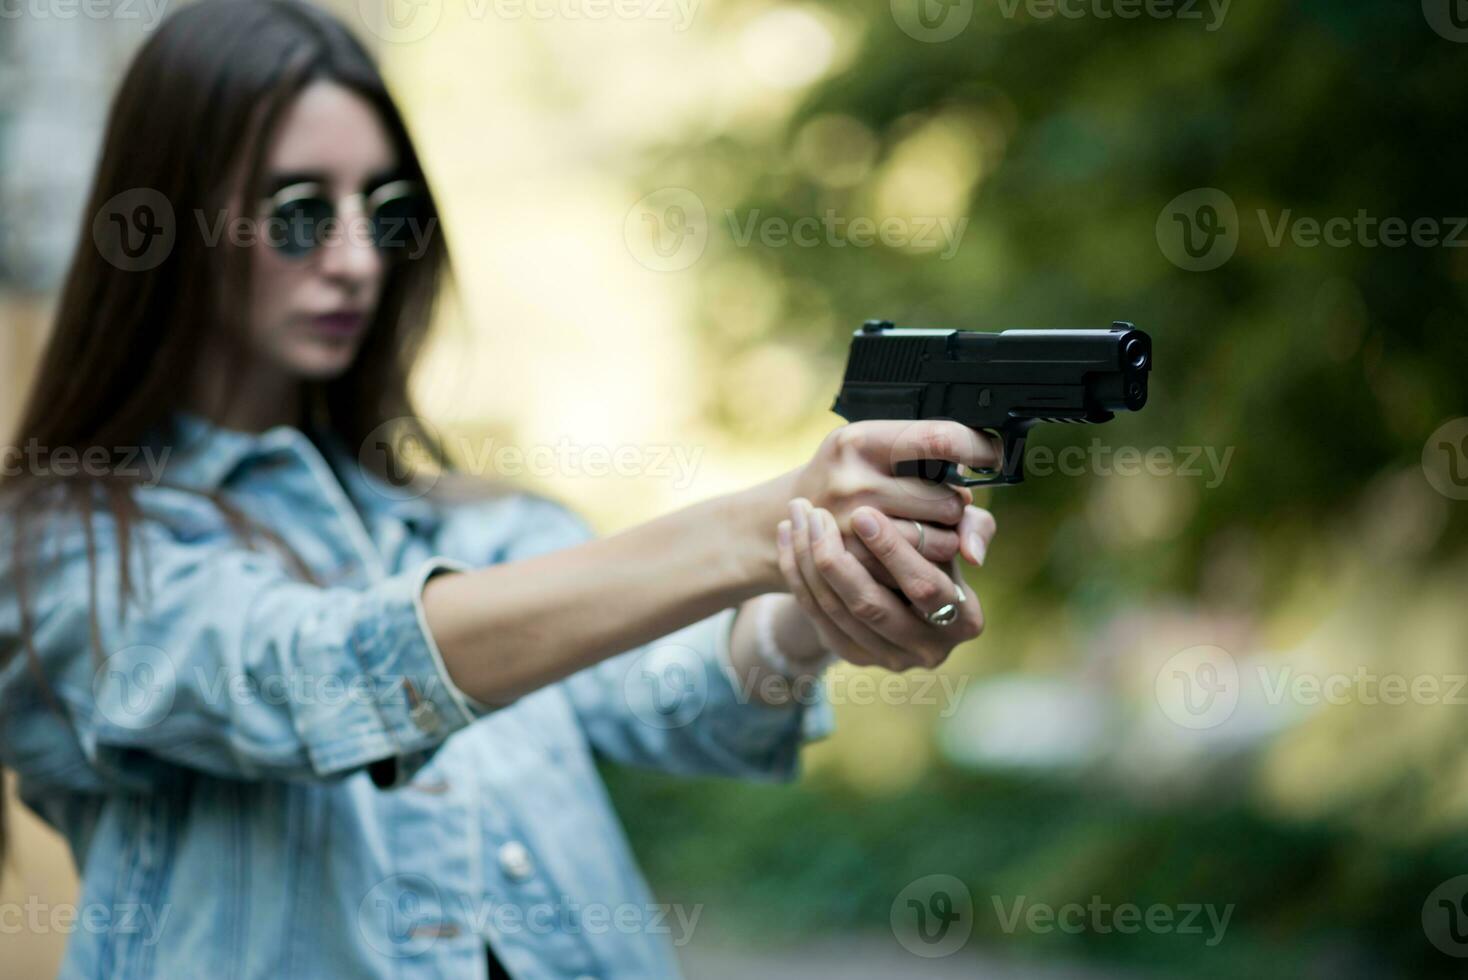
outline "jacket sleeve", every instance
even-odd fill
[[[400,785],[422,766],[447,736],[474,719],[448,677],[422,617],[421,588],[427,578],[448,567],[437,559],[362,589],[317,587],[294,578],[279,559],[224,540],[184,541],[155,522],[141,523],[128,564],[137,595],[123,609],[119,604],[117,546],[107,522],[96,521],[95,561],[89,563],[85,536],[79,527],[47,536],[45,557],[25,577],[34,656],[19,644],[20,615],[8,545],[0,562],[0,649],[12,652],[0,669],[0,753],[28,780],[87,788],[120,784],[146,790],[179,766],[237,779],[327,780],[367,769],[379,786]]]
[[[578,721],[596,753],[617,762],[685,774],[729,775],[755,779],[786,780],[797,774],[799,749],[804,742],[824,737],[833,727],[831,708],[819,680],[802,692],[794,705],[768,706],[737,686],[729,661],[730,635],[737,610],[729,608],[650,643],[625,652],[575,674],[562,682]],[[595,536],[583,519],[555,502],[536,497],[536,517],[526,521],[508,556],[511,560],[570,546]]]

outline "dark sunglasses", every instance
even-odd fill
[[[262,201],[267,243],[289,258],[304,258],[322,244],[335,222],[342,204],[359,198],[371,241],[380,252],[392,257],[405,255],[410,245],[421,244],[421,237],[432,231],[429,201],[425,187],[418,181],[403,179],[386,182],[369,193],[363,192],[335,201],[326,195],[323,184],[314,181],[298,182],[282,188]]]

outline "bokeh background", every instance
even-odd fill
[[[990,623],[921,689],[915,674],[890,697],[866,697],[842,667],[837,736],[810,748],[799,786],[765,787],[608,771],[615,796],[660,899],[705,907],[685,960],[692,976],[1456,976],[1468,951],[1468,609],[1468,339],[1468,209],[1462,191],[1468,26],[1459,1],[1269,0],[1248,4],[1017,0],[625,0],[342,2],[333,5],[379,53],[440,196],[460,278],[416,385],[425,414],[469,457],[498,446],[635,447],[647,465],[619,476],[577,465],[499,476],[557,495],[609,532],[798,466],[839,419],[830,412],[851,331],[869,316],[943,328],[1098,327],[1126,318],[1153,334],[1157,363],[1147,410],[1101,429],[1041,428],[1030,445],[1073,462],[988,497],[1001,527],[986,567],[971,575]],[[6,7],[0,37],[0,425],[12,425],[71,249],[111,87],[168,3],[103,4],[104,17],[49,0]],[[67,855],[53,834],[26,818],[0,902],[67,901],[75,886]],[[0,933],[7,976],[49,976],[66,936]],[[1071,930],[1011,911],[1129,905],[1168,912],[1136,927],[1090,912]],[[934,913],[956,908],[951,950],[913,921],[912,897]],[[665,447],[693,466],[651,463]]]

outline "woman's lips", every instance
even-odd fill
[[[366,322],[363,314],[350,312],[335,312],[312,317],[311,322],[317,331],[335,338],[345,338],[353,336],[360,332]]]

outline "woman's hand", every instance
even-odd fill
[[[971,489],[932,483],[918,477],[894,476],[896,464],[908,460],[935,459],[952,461],[973,468],[997,467],[1001,457],[994,439],[957,422],[942,420],[870,420],[847,424],[829,433],[810,462],[795,473],[788,497],[800,497],[831,514],[853,557],[882,585],[899,587],[890,565],[880,560],[852,527],[852,518],[859,509],[867,506],[894,520],[884,525],[884,534],[905,540],[909,551],[940,565],[950,562],[959,554],[972,564],[982,564],[987,541],[995,531],[989,512],[973,506]]]
[[[884,584],[895,585],[889,568],[875,558],[851,526],[851,518],[861,506],[870,506],[898,521],[894,531],[915,547],[922,542],[922,555],[933,562],[947,562],[960,553],[975,566],[984,561],[984,533],[993,534],[979,508],[972,508],[973,490],[894,474],[897,463],[917,459],[947,459],[970,468],[996,467],[1001,453],[991,436],[950,420],[872,420],[844,425],[828,434],[794,481],[792,497],[804,497],[813,506],[828,510],[849,543],[852,555]],[[916,520],[925,526],[921,532],[913,524]]]
[[[930,482],[916,476],[896,476],[897,465],[905,461],[944,460],[972,469],[995,469],[1002,459],[997,440],[952,420],[866,420],[846,424],[828,433],[808,463],[766,482],[714,500],[712,509],[716,515],[707,540],[722,559],[719,577],[734,584],[731,597],[739,601],[786,587],[770,531],[787,512],[789,500],[800,497],[832,513],[853,557],[882,585],[898,588],[890,571],[852,530],[850,520],[859,507],[870,506],[893,520],[894,532],[929,560],[942,565],[961,555],[972,564],[982,564],[987,538],[993,533],[992,519],[985,510],[972,506],[973,492],[966,487]]]
[[[849,550],[833,515],[800,497],[790,502],[790,520],[781,521],[776,532],[780,570],[792,594],[830,651],[856,665],[876,664],[898,672],[916,666],[931,668],[943,662],[956,644],[981,634],[984,622],[978,598],[964,587],[955,562],[950,559],[946,571],[919,554],[890,518],[876,507],[860,506],[851,514],[854,528],[912,605],[906,605],[888,588],[878,582]],[[981,554],[986,549],[996,526],[986,510],[974,530]],[[932,625],[923,617],[957,601],[958,617],[947,626]]]

